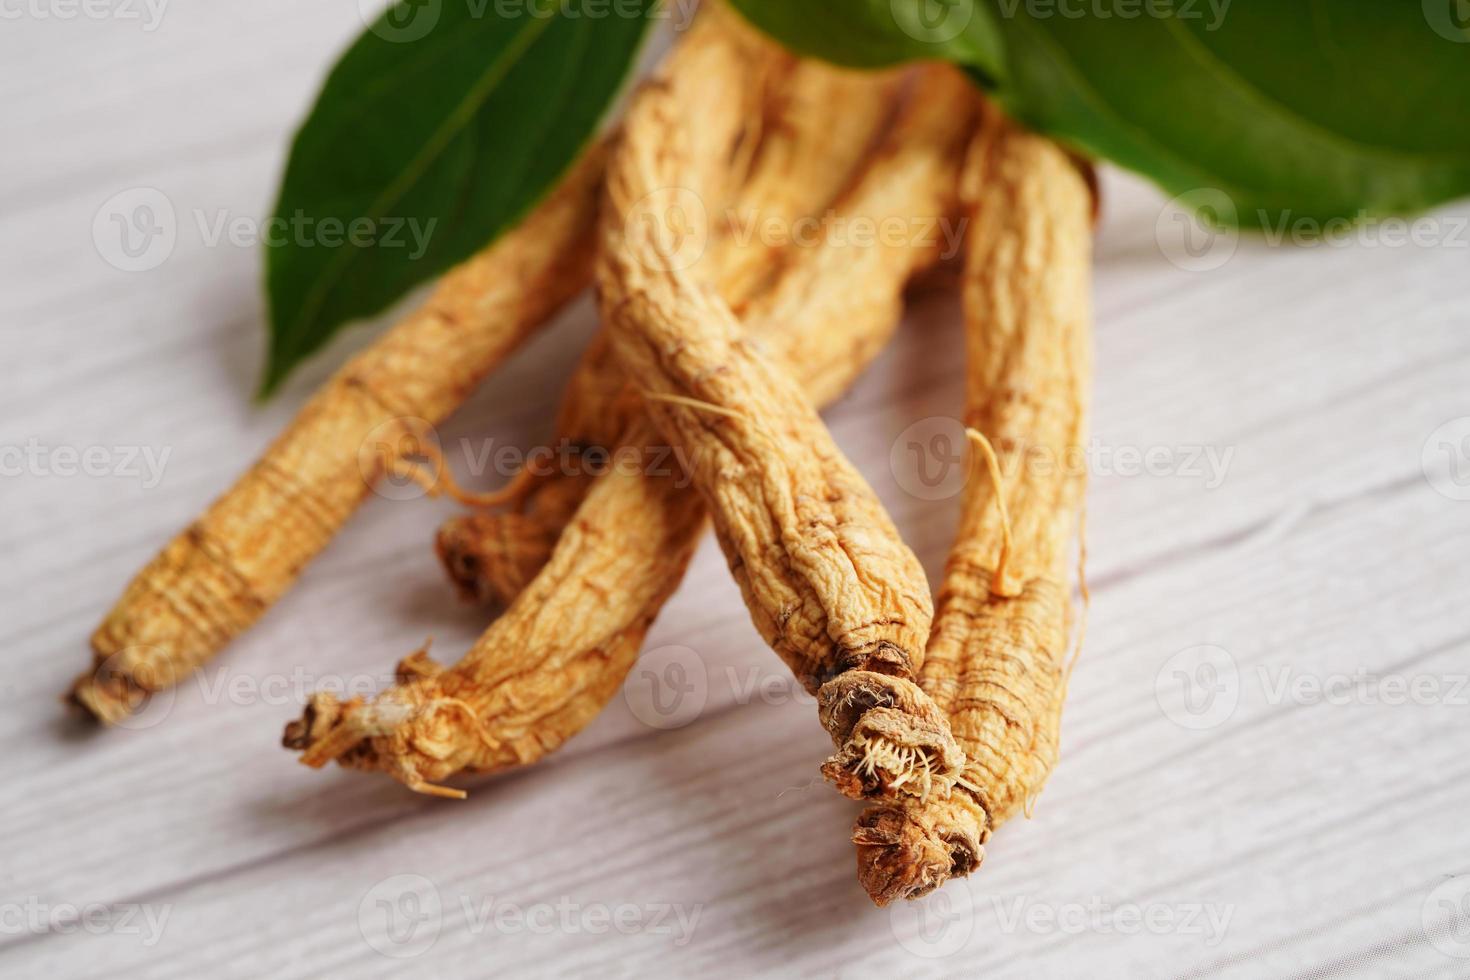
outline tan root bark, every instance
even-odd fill
[[[1092,193],[1086,174],[1054,144],[997,120],[981,128],[967,164],[966,197],[973,202],[964,293],[968,333],[967,425],[993,444],[1003,484],[998,488],[982,466],[972,470],[957,538],[950,556],[922,678],[923,687],[943,708],[968,760],[958,785],[947,795],[914,805],[872,808],[861,816],[854,833],[861,882],[877,904],[924,895],[950,878],[974,871],[990,833],[1039,792],[1056,759],[1065,685],[1070,598],[1068,553],[1085,490],[1085,475],[1075,454],[1084,443],[1090,367],[1090,284]],[[1009,519],[1010,547],[1006,551],[1001,502]]]
[[[302,762],[319,766],[335,758],[345,766],[384,771],[420,792],[462,795],[436,784],[462,770],[489,771],[531,763],[555,749],[592,719],[623,682],[653,618],[681,579],[706,520],[700,497],[676,477],[615,468],[596,479],[536,577],[458,665],[439,671],[420,655],[407,660],[401,684],[369,704],[318,695],[286,732],[286,745],[303,751]],[[843,248],[830,241],[792,253],[778,280],[749,304],[750,329],[768,338],[818,400],[830,400],[850,384],[887,340],[901,315],[903,284],[937,259],[938,247],[918,236],[898,248]],[[855,188],[835,205],[840,213],[879,217],[889,214],[949,217],[955,206],[953,190],[970,130],[968,116],[931,98],[963,91],[952,75],[927,80]],[[687,38],[671,61],[670,72],[729,71],[728,53],[702,51]],[[660,437],[642,418],[625,434],[624,445],[656,444]],[[805,127],[793,136],[804,141],[821,135]],[[866,98],[887,98],[876,88]]]
[[[651,415],[662,433],[683,452],[694,481],[710,507],[719,539],[758,629],[808,689],[818,694],[820,717],[838,749],[823,770],[844,793],[860,798],[892,798],[948,791],[964,759],[943,717],[911,680],[921,667],[932,611],[923,570],[862,478],[838,450],[799,384],[756,347],[715,291],[683,270],[677,253],[683,230],[647,203],[664,187],[699,188],[699,172],[724,140],[720,120],[706,110],[739,89],[734,79],[663,76],[645,86],[626,116],[623,142],[609,165],[597,273],[603,313],[624,369],[645,389]],[[959,98],[944,107],[962,113],[968,102]]]
[[[412,451],[419,419],[436,424],[453,412],[488,373],[589,283],[593,226],[607,148],[600,146],[586,154],[554,192],[518,226],[482,252],[449,272],[424,306],[351,361],[317,392],[289,427],[243,477],[141,571],[92,637],[93,666],[75,682],[69,698],[103,722],[116,722],[138,708],[148,694],[179,682],[255,621],[290,588],[305,565],[328,543],[370,491],[371,470],[365,475],[359,457],[365,442]],[[385,471],[401,460],[378,458]]]
[[[783,247],[778,235],[788,236],[800,219],[820,219],[870,154],[891,118],[899,75],[841,70],[815,61],[799,61],[787,71],[770,71],[762,123],[749,174],[724,213],[707,214],[712,241],[689,271],[712,282],[733,309],[740,311],[772,280],[791,247]],[[603,332],[594,340],[569,385],[557,420],[556,453],[565,445],[576,452],[568,462],[522,472],[511,482],[513,510],[454,517],[442,526],[435,545],[448,574],[465,599],[508,606],[547,561],[562,530],[591,486],[591,476],[604,467],[643,408],[637,387],[627,382]],[[833,106],[842,106],[843,126],[831,126]]]

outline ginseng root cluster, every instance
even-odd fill
[[[1039,454],[1061,459],[1084,439],[1090,366],[1089,264],[1094,191],[1086,165],[1008,120],[948,66],[861,73],[796,58],[709,2],[608,135],[519,226],[449,273],[424,305],[340,370],[239,482],[139,573],[93,637],[93,662],[68,697],[104,724],[118,721],[204,663],[270,608],[383,477],[408,475],[473,506],[440,528],[435,546],[456,589],[499,610],[475,646],[449,666],[418,650],[399,662],[395,684],[370,699],[314,694],[283,737],[305,764],[381,771],[420,793],[460,798],[453,777],[533,764],[585,727],[618,691],[707,526],[712,526],[758,633],[810,693],[834,748],[819,770],[839,793],[868,803],[853,832],[861,882],[877,904],[919,896],[978,867],[992,832],[1037,795],[1057,759],[1073,606],[1072,553],[1085,482],[1065,468],[1028,465]],[[941,229],[965,228],[959,284],[967,327],[964,420],[974,451],[958,530],[938,593],[873,491],[817,414],[855,382],[901,324],[906,290],[921,277],[948,286]],[[422,469],[422,430],[447,418],[501,362],[579,292],[595,282],[603,324],[566,387],[556,419],[557,438],[586,459],[667,459],[671,466],[527,468],[496,494],[463,493],[444,467]],[[791,227],[802,220],[904,222],[906,235],[771,241],[740,234],[738,217]],[[365,469],[361,447],[370,439],[390,448]]]

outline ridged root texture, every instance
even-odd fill
[[[954,739],[942,711],[915,684],[903,678],[867,671],[849,671],[824,684],[818,694],[819,718],[838,749],[822,766],[822,772],[843,795],[856,799],[915,797],[921,799],[950,792],[964,763],[964,753]]]
[[[984,859],[984,843],[989,834],[989,820],[983,809],[966,794],[957,793],[949,799],[933,802],[923,808],[877,807],[867,810],[859,819],[852,838],[857,848],[860,883],[879,907],[898,899],[916,899],[928,894],[953,877],[965,876],[978,868]]]
[[[964,179],[972,205],[964,294],[968,330],[966,423],[976,431],[976,447],[994,454],[989,474],[972,474],[920,675],[923,688],[942,708],[966,757],[965,770],[948,795],[867,811],[853,829],[861,882],[877,904],[918,897],[979,866],[988,835],[1035,800],[1055,763],[1068,675],[1069,548],[1085,489],[1085,471],[1026,465],[1028,453],[1042,450],[1054,462],[1085,443],[1087,381],[1090,369],[1090,227],[1095,201],[1087,175],[1057,146],[991,115],[975,140]]]

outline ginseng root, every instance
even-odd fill
[[[717,535],[759,631],[818,700],[820,718],[838,748],[822,770],[844,794],[857,798],[923,797],[949,791],[964,760],[942,712],[912,681],[921,666],[933,611],[924,572],[868,486],[837,448],[800,385],[757,347],[712,288],[685,273],[678,258],[683,229],[668,215],[648,206],[662,188],[699,188],[699,171],[725,141],[720,119],[706,110],[738,92],[738,78],[661,76],[644,86],[626,116],[623,140],[608,167],[597,270],[601,307],[619,358],[646,393],[650,413],[662,434],[679,450],[714,519]],[[946,100],[945,108],[963,113],[972,95]]]
[[[900,75],[844,70],[804,59],[785,73],[772,72],[758,147],[751,156],[750,172],[722,221],[710,214],[712,242],[690,270],[711,281],[734,310],[741,311],[769,283],[792,246],[782,245],[803,222],[815,223],[848,186],[891,119]],[[562,531],[591,486],[591,477],[611,464],[631,424],[644,411],[637,387],[627,382],[603,332],[599,334],[581,361],[562,401],[552,459],[522,470],[511,480],[513,509],[497,513],[474,513],[449,519],[441,528],[435,544],[449,576],[465,599],[508,606],[546,562]],[[833,130],[830,114],[833,105],[843,106],[844,124]]]
[[[1090,368],[1090,249],[1094,197],[1087,175],[1056,145],[995,118],[981,127],[966,166],[965,194],[973,202],[964,288],[968,352],[966,422],[979,449],[992,445],[1001,486],[977,468],[971,472],[956,540],[949,558],[921,684],[944,709],[968,762],[951,792],[918,804],[869,808],[854,828],[861,884],[878,905],[920,896],[979,867],[989,834],[1039,793],[1056,760],[1067,668],[1069,549],[1085,490],[1085,473],[1071,461],[1084,440]]]
[[[252,468],[138,574],[92,637],[93,667],[76,680],[69,698],[102,722],[116,722],[138,708],[149,694],[179,682],[252,624],[289,589],[306,564],[326,545],[369,493],[373,480],[404,462],[395,452],[415,452],[421,430],[449,416],[492,370],[589,283],[595,214],[607,147],[600,145],[587,153],[549,197],[513,230],[447,274],[424,306],[343,367],[315,396]],[[364,464],[361,450],[370,437],[381,452]]]
[[[462,770],[489,771],[534,762],[581,729],[615,694],[632,665],[653,618],[679,582],[706,520],[700,498],[674,475],[613,468],[594,480],[543,568],[459,664],[439,671],[420,656],[406,660],[401,684],[369,704],[318,694],[287,732],[286,745],[303,750],[302,762],[319,766],[336,757],[345,766],[385,771],[418,791],[460,796],[436,783]],[[793,252],[776,282],[753,299],[748,310],[750,329],[766,337],[818,400],[829,400],[844,390],[882,346],[901,317],[903,284],[939,258],[938,236],[915,235],[895,247],[858,248],[828,240]],[[965,84],[948,75],[925,80],[853,189],[834,208],[849,216],[924,215],[947,221],[956,206],[954,189],[970,128],[968,119],[938,98]],[[729,70],[691,47],[692,36],[677,51],[670,70]],[[657,445],[657,433],[640,420],[623,440],[623,446]],[[807,126],[792,138],[821,142],[821,129]]]

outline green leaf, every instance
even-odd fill
[[[406,0],[394,4],[362,35],[335,66],[296,138],[267,236],[267,284],[271,321],[270,351],[261,394],[271,393],[294,367],[325,344],[344,323],[378,313],[413,287],[473,254],[518,220],[553,186],[589,140],[632,66],[657,0]]]
[[[1470,4],[1465,0],[898,0],[734,0],[752,21],[797,50],[846,64],[876,66],[905,60],[920,52],[967,66],[1013,116],[1094,156],[1102,157],[1146,175],[1174,195],[1208,189],[1205,199],[1229,204],[1216,219],[1248,225],[1275,224],[1284,217],[1314,219],[1416,211],[1470,192]],[[916,46],[913,30],[904,30],[916,6],[928,22],[950,25]],[[946,42],[944,36],[961,21],[965,28]]]
[[[732,5],[752,23],[798,53],[857,68],[875,68],[913,60],[944,60],[964,64],[990,78],[997,76],[1003,59],[996,25],[982,0],[732,0]]]
[[[1175,195],[1207,187],[1226,194],[1236,213],[1218,216],[1250,227],[1272,224],[1283,218],[1328,218],[1416,211],[1470,192],[1470,49],[1435,30],[1423,3],[1374,0],[1212,0],[1160,0],[1140,7],[1165,14],[1103,18],[1089,2],[1087,17],[1034,16],[1025,0],[995,0],[1011,71],[996,93],[1013,115],[1084,150],[1141,172]]]

